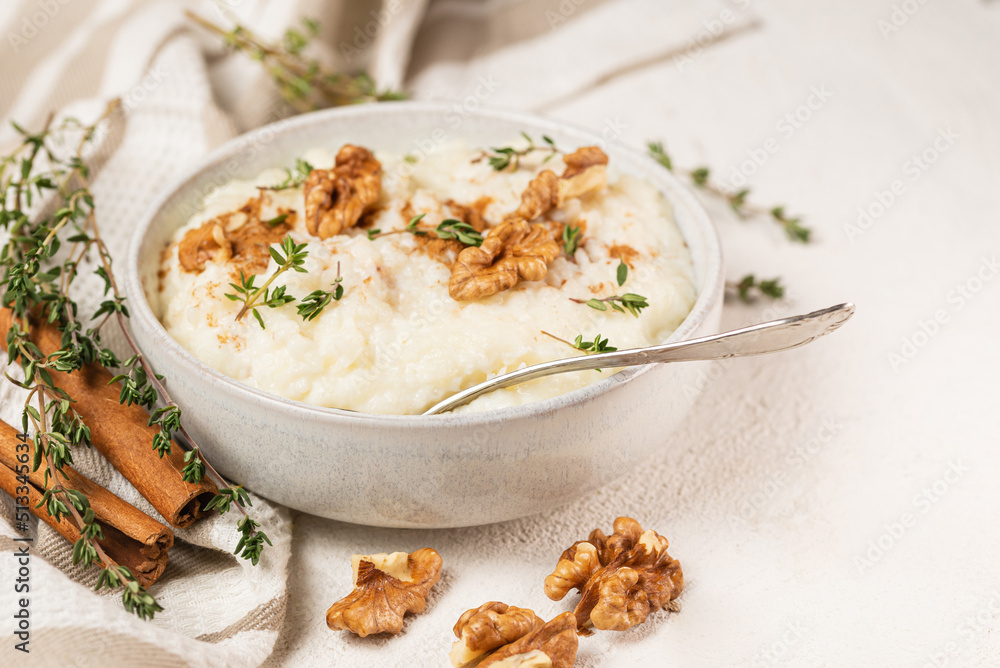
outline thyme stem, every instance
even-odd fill
[[[236,24],[233,29],[228,30],[187,9],[184,14],[199,26],[223,38],[226,44],[235,50],[242,51],[261,63],[264,69],[278,85],[283,98],[299,113],[328,107],[367,102],[403,99],[403,94],[392,91],[378,92],[372,80],[364,73],[350,75],[329,70],[318,61],[304,58],[301,53],[311,38],[318,34],[319,24],[311,20],[304,20],[306,35],[294,29],[286,30],[283,46],[277,46],[268,43],[244,26]]]

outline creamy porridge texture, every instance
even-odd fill
[[[251,180],[230,182],[209,193],[200,212],[175,234],[163,257],[160,275],[161,319],[170,334],[197,358],[224,374],[262,391],[316,405],[387,414],[416,414],[465,387],[521,366],[581,354],[545,332],[570,342],[600,336],[621,350],[665,341],[687,315],[695,300],[690,256],[667,203],[651,184],[594,161],[598,149],[585,149],[542,162],[542,156],[527,156],[515,169],[495,170],[478,150],[453,143],[415,166],[400,156],[351,147],[312,150],[305,155],[304,184],[279,190],[257,188],[279,184],[289,176],[285,169],[269,169]],[[230,298],[243,271],[260,285],[279,268],[267,249],[288,237],[307,246],[302,271],[285,271],[271,285],[300,300],[316,290],[331,291],[339,275],[344,292],[311,321],[300,316],[296,302],[257,310],[265,328],[251,315],[235,319],[243,304]],[[550,398],[608,377],[608,370],[556,375],[492,393],[459,410],[484,410]],[[609,308],[603,312],[579,303],[626,293],[642,295],[648,303],[638,317]],[[449,229],[461,239],[440,239],[435,228],[447,219],[465,223]],[[581,229],[577,248],[565,243],[564,226]],[[629,267],[624,285],[617,282],[621,262]]]

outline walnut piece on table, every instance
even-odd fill
[[[574,615],[569,611],[556,617],[547,623],[536,628],[517,640],[498,649],[478,664],[476,668],[571,668],[575,663],[578,646],[577,627]]]
[[[439,579],[443,561],[433,548],[423,548],[412,553],[398,552],[390,554],[356,555],[352,558],[355,589],[347,596],[333,604],[327,612],[327,625],[333,630],[347,630],[362,637],[373,634],[384,633],[396,634],[401,631],[405,614],[423,612],[429,591]]]
[[[644,531],[635,519],[621,516],[614,521],[614,534],[607,536],[596,528],[586,541],[579,541],[563,553],[554,571],[545,580],[545,593],[550,599],[560,600],[572,589],[580,590],[581,598],[573,612],[581,635],[591,635],[590,627],[602,630],[625,630],[645,621],[649,613],[665,608],[676,611],[675,600],[683,589],[683,576],[680,563],[667,554],[668,540],[651,530]]]
[[[469,301],[492,295],[511,288],[521,280],[536,281],[544,279],[550,263],[560,254],[560,248],[545,226],[531,224],[520,218],[510,218],[490,230],[479,247],[471,246],[462,250],[453,266],[449,284],[449,295],[457,301]]]
[[[521,638],[530,632],[544,625],[544,621],[531,610],[508,605],[495,601],[490,601],[476,608],[470,609],[463,614],[453,628],[457,641],[453,643],[450,658],[452,665],[461,668],[471,665],[484,655]]]
[[[563,157],[566,167],[559,178],[550,170],[541,171],[530,183],[522,194],[521,203],[513,215],[531,221],[552,209],[563,205],[570,199],[579,197],[602,189],[606,186],[607,176],[606,169],[608,158],[599,147],[590,146],[581,148]]]
[[[381,186],[381,164],[367,148],[346,144],[341,148],[336,157],[334,169],[313,169],[304,182],[305,218],[308,231],[322,239],[339,234],[357,223],[367,208],[375,204],[379,197]]]

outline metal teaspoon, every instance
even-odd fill
[[[582,370],[605,369],[658,363],[712,360],[772,353],[804,345],[839,328],[853,315],[855,308],[852,303],[844,303],[806,314],[779,319],[714,335],[668,344],[574,357],[541,363],[498,376],[464,390],[437,404],[422,414],[429,415],[450,411],[494,390],[550,375]]]

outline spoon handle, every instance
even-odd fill
[[[491,391],[553,374],[584,370],[603,369],[658,363],[711,360],[763,354],[790,349],[806,344],[837,329],[854,314],[854,304],[845,303],[810,313],[771,321],[715,335],[669,344],[575,357],[547,362],[520,369],[488,380],[449,397],[424,413],[428,415],[449,411]]]

